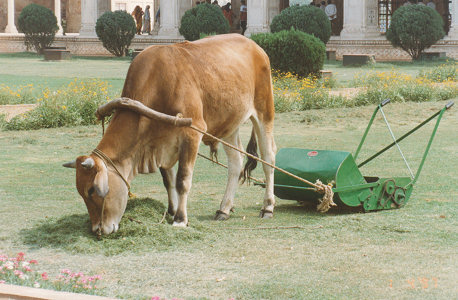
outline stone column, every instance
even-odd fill
[[[97,17],[98,8],[97,1],[91,0],[81,0],[81,20],[80,37],[96,37],[95,28]]]
[[[267,2],[270,0],[248,0],[247,3],[247,29],[245,33],[246,36],[250,36],[252,34],[265,32],[269,32],[268,6]]]
[[[343,29],[340,35],[342,40],[360,40],[370,38],[376,38],[380,37],[380,34],[378,26],[378,7],[377,0],[346,0],[344,3],[344,20]]]
[[[18,33],[14,21],[15,23],[15,9],[14,0],[8,0],[8,10],[7,15],[8,13],[8,18],[7,25],[5,29],[5,33]]]
[[[182,17],[186,11],[192,8],[193,0],[165,0],[160,2],[160,26],[158,34],[158,37],[163,38],[182,38],[179,32],[180,23]]]
[[[54,12],[57,20],[57,24],[59,28],[57,32],[57,34],[62,34],[63,32],[61,21],[61,1],[59,0],[54,0]]]
[[[176,38],[180,37],[179,30],[179,21],[178,17],[179,11],[179,0],[166,0],[160,2],[160,26],[158,36],[162,38]]]
[[[458,1],[454,0],[456,1],[452,1],[450,9],[451,17],[451,26],[449,30],[448,37],[448,39],[454,40],[458,40]]]

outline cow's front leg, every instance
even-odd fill
[[[167,191],[168,195],[168,214],[174,217],[177,211],[178,203],[178,196],[176,188],[176,173],[174,169],[172,168],[165,170],[167,169],[160,168],[160,171],[163,179],[163,183]]]
[[[228,182],[227,180],[226,190],[220,205],[220,209],[216,212],[215,219],[220,221],[228,219],[230,212],[233,207],[233,202],[238,185],[240,172],[241,172],[243,164],[243,157],[241,153],[237,151],[226,146],[223,147],[225,151],[228,159]],[[243,150],[239,136],[239,131],[237,130],[233,135],[228,138],[224,139],[227,142],[232,145],[236,145],[239,149]]]
[[[199,138],[194,140],[185,141],[181,147],[179,159],[178,169],[176,179],[176,189],[178,197],[178,204],[176,213],[174,219],[173,226],[184,227],[188,226],[187,209],[187,201],[192,182],[193,169],[197,155],[198,145],[200,140],[200,136]]]

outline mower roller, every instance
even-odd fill
[[[276,166],[297,176],[312,182],[318,180],[331,186],[334,193],[333,199],[336,204],[351,207],[363,207],[365,211],[399,208],[404,206],[408,201],[412,193],[413,187],[418,179],[444,112],[455,104],[451,101],[443,108],[399,138],[395,138],[382,107],[389,103],[388,99],[377,106],[362,137],[354,156],[350,152],[293,148],[281,148],[276,156]],[[410,173],[410,177],[396,177],[382,178],[370,176],[363,176],[359,168],[365,165],[395,145],[397,147]],[[297,179],[276,169],[274,173],[274,194],[281,199],[303,202],[318,202],[323,195],[317,192],[316,189]],[[413,173],[399,145],[400,142],[436,117],[437,120],[416,173]],[[378,111],[381,113],[391,135],[393,142],[368,158],[360,163],[356,161]]]

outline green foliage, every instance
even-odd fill
[[[292,28],[299,30],[312,35],[320,39],[325,44],[329,41],[331,34],[331,24],[327,16],[322,10],[314,6],[304,5],[302,6],[291,6],[285,9],[278,15],[274,17],[270,26],[272,33],[279,32],[283,30],[289,30]]]
[[[103,45],[109,52],[118,57],[126,55],[131,42],[136,32],[136,27],[135,22],[131,15],[124,11],[119,10],[113,12],[109,11],[105,12],[102,16],[100,16],[96,23],[96,33],[100,41],[102,41]]]
[[[181,20],[181,24],[179,31],[187,40],[191,41],[198,40],[202,33],[209,35],[216,34],[221,34],[228,33],[230,28],[227,20],[224,16],[221,9],[218,6],[205,3],[198,5],[191,9],[185,12]]]
[[[18,20],[18,29],[25,34],[25,39],[24,39],[27,49],[34,48],[38,54],[42,54],[44,48],[49,47],[52,43],[58,29],[57,20],[53,12],[47,8],[36,4],[29,4],[22,10]]]
[[[422,52],[434,44],[439,40],[444,37],[445,33],[443,29],[443,22],[442,18],[437,11],[427,6],[415,5],[408,6],[402,6],[394,12],[389,29],[387,30],[386,37],[394,47],[399,47],[405,51],[415,60],[419,59]]]
[[[3,84],[0,84],[0,105],[24,104],[31,104],[36,102],[36,100],[33,96],[34,89],[33,84],[29,84],[24,86],[21,86],[16,88],[12,88]]]
[[[458,63],[448,62],[450,63],[443,64],[439,66],[435,67],[431,70],[426,71],[422,70],[418,76],[423,77],[432,81],[435,82],[458,81],[457,80]]]
[[[51,128],[67,126],[85,125],[96,124],[95,110],[107,100],[107,83],[95,80],[82,82],[73,81],[64,89],[52,92],[48,90],[43,91],[43,96],[37,100],[38,104],[35,109],[24,114],[15,117],[3,125],[4,130],[27,130],[45,128]]]
[[[261,46],[270,58],[271,67],[282,72],[290,72],[303,77],[311,75],[317,75],[323,66],[326,54],[325,45],[317,38],[301,31],[295,30],[286,30],[275,33],[264,33],[252,35],[251,39]]]

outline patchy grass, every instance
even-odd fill
[[[40,262],[40,268],[54,278],[64,268],[102,275],[101,286],[107,296],[135,299],[157,296],[168,298],[255,299],[453,299],[457,293],[456,280],[458,236],[457,139],[458,112],[455,106],[445,115],[424,168],[409,203],[402,209],[363,214],[347,211],[333,211],[324,215],[316,212],[314,206],[278,199],[274,219],[264,220],[258,218],[263,196],[262,188],[242,185],[237,193],[235,212],[227,222],[212,221],[224,191],[226,171],[201,158],[197,160],[188,208],[190,227],[183,230],[165,224],[158,225],[167,204],[167,196],[159,174],[139,175],[131,186],[138,199],[130,203],[118,234],[98,241],[90,233],[86,208],[75,189],[74,171],[61,167],[61,163],[90,152],[101,138],[101,128],[95,126],[0,133],[0,195],[1,203],[0,252],[12,255],[21,251]],[[354,151],[373,110],[373,106],[316,110],[276,114],[275,135],[278,148],[293,147]],[[442,107],[446,102],[431,103],[393,103],[384,108],[396,135],[400,135]],[[399,155],[394,149],[361,169],[364,175],[401,176],[408,174]],[[432,127],[428,126],[400,144],[415,169]],[[377,118],[361,155],[361,160],[390,142],[390,136],[381,119]],[[241,129],[243,143],[247,143],[252,127],[248,125]],[[253,176],[263,177],[259,166]],[[300,228],[277,229],[282,226],[296,226]],[[225,155],[220,155],[221,162],[225,162]],[[143,223],[131,221],[126,215]]]
[[[88,214],[76,214],[64,216],[60,218],[47,218],[31,228],[24,229],[20,234],[24,243],[32,247],[44,247],[60,249],[75,254],[93,254],[101,253],[105,255],[116,255],[125,252],[135,253],[146,251],[153,248],[159,250],[167,250],[173,245],[187,244],[201,239],[205,229],[198,224],[194,224],[186,230],[178,230],[170,226],[172,219],[163,215],[167,208],[160,202],[149,198],[131,199],[128,204],[118,232],[109,236],[104,236],[101,240],[97,240],[96,236],[91,233]]]

